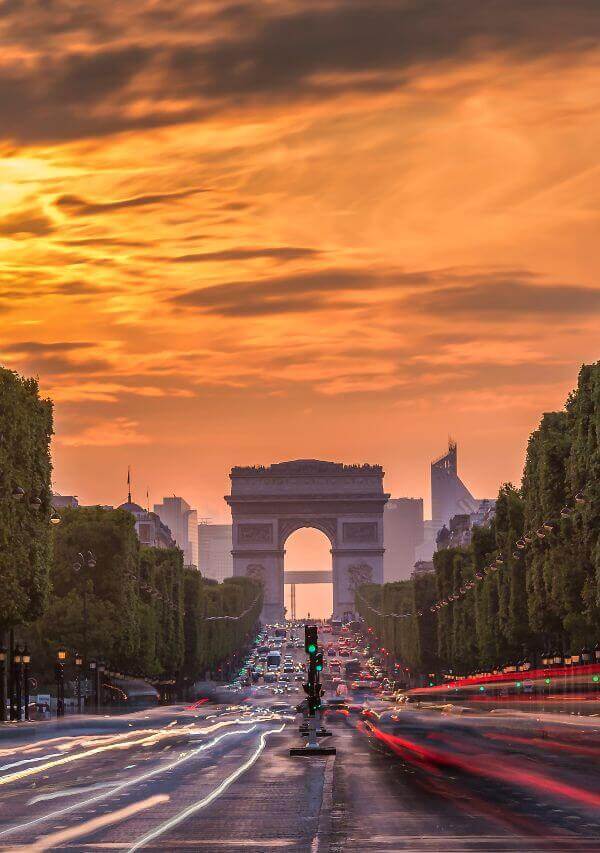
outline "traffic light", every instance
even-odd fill
[[[316,654],[318,646],[318,630],[316,626],[305,626],[305,649],[306,653],[312,656]]]
[[[318,651],[315,655],[315,668],[317,672],[321,672],[323,669],[323,653],[322,651]]]
[[[311,715],[313,715],[321,706],[321,702],[320,697],[312,695],[308,697],[308,708]]]

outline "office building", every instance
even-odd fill
[[[191,507],[182,497],[173,496],[163,498],[163,502],[154,506],[154,511],[169,528],[175,541],[184,553],[184,563],[189,566],[199,567],[198,552],[198,530],[197,511]]]
[[[417,557],[417,549],[422,545],[424,537],[423,502],[422,498],[390,498],[384,508],[384,581],[389,582],[410,578]]]
[[[203,523],[198,526],[199,562],[199,567],[203,577],[221,582],[224,578],[233,576],[232,539],[232,524],[217,524]]]

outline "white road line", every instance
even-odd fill
[[[79,810],[107,799],[130,787],[144,782],[151,778],[164,773],[190,760],[218,743],[225,738],[237,734],[247,734],[256,729],[256,724],[247,729],[227,732],[202,745],[183,757],[122,783],[117,783],[113,789],[104,793],[87,799],[31,820],[25,823],[12,826],[0,831],[0,838],[19,832],[24,831],[32,827],[69,813],[75,810]]]
[[[231,774],[222,781],[209,795],[193,804],[145,835],[137,841],[128,849],[127,853],[133,853],[141,848],[151,841],[157,838],[184,821],[193,814],[209,805],[223,793],[235,781],[258,760],[266,745],[266,739],[269,734],[279,733],[283,730],[285,722],[279,728],[271,729],[261,733],[257,747],[248,760],[241,765]]]

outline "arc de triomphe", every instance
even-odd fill
[[[355,610],[353,586],[357,583],[369,581],[383,583],[383,508],[389,497],[383,490],[383,469],[375,465],[352,465],[316,460],[298,460],[273,464],[268,467],[234,467],[231,471],[231,494],[224,498],[231,508],[233,527],[233,576],[247,575],[259,577],[264,583],[265,593],[262,619],[266,622],[282,621],[284,614],[284,561],[286,540],[296,529],[308,527],[324,532],[331,542],[334,616],[339,617]]]

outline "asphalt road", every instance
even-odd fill
[[[0,730],[0,850],[131,851],[135,850],[316,853],[328,851],[421,851],[445,853],[480,851],[600,851],[600,729],[596,719],[543,720],[519,714],[457,716],[404,708],[392,720],[388,714],[329,716],[337,756],[328,758],[289,758],[289,747],[301,742],[294,717],[260,708],[280,697],[268,696],[243,709],[204,705],[195,709],[176,706],[112,718],[65,719],[59,723]],[[292,693],[290,700],[296,704],[302,695]]]

